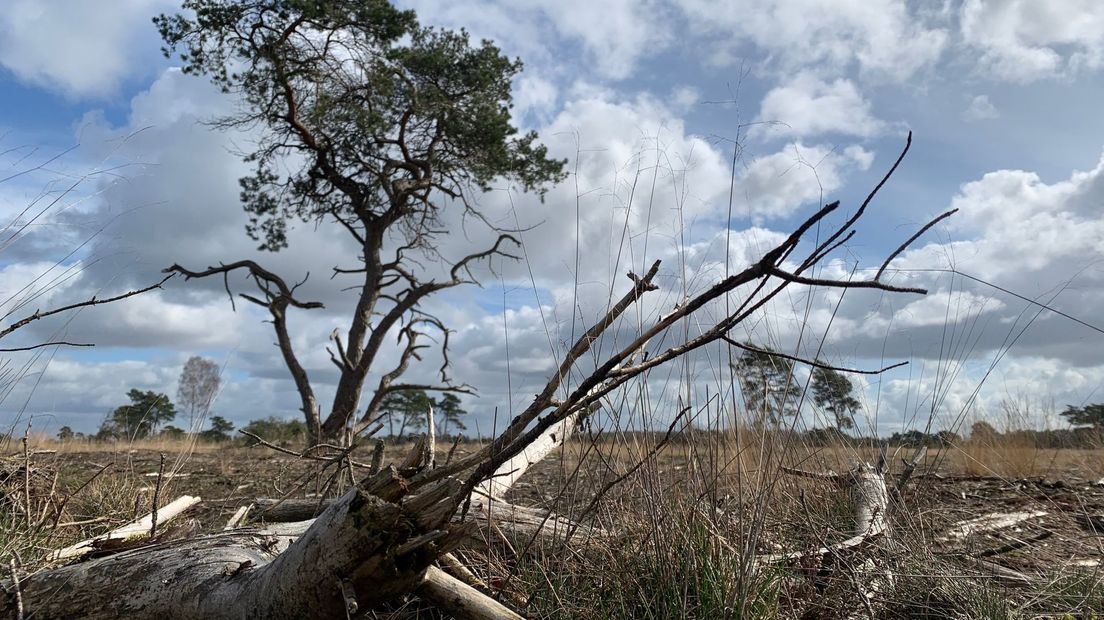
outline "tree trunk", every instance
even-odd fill
[[[169,619],[216,618],[267,618],[344,617],[350,601],[363,610],[415,590],[425,578],[425,571],[435,558],[468,535],[467,527],[448,525],[452,502],[439,502],[453,490],[446,483],[396,505],[406,487],[391,469],[372,479],[372,491],[391,502],[355,488],[321,514],[298,540],[277,528],[225,533],[146,547],[23,577],[18,584],[25,616],[38,619],[139,617]],[[14,583],[4,580],[5,599],[0,600],[0,613],[15,618],[16,602]]]
[[[339,439],[345,426],[354,423],[366,377],[374,359],[362,359],[365,355],[365,340],[373,337],[371,321],[381,292],[380,279],[382,272],[382,262],[380,256],[383,243],[383,228],[366,221],[365,239],[362,248],[364,263],[364,281],[349,330],[346,346],[346,358],[349,365],[342,368],[331,409],[321,426],[323,438]],[[369,357],[374,357],[374,352],[368,352]]]

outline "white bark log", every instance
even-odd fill
[[[244,524],[253,505],[252,504],[248,504],[238,508],[238,509],[228,521],[222,530],[226,531],[236,529]]]
[[[471,541],[479,543],[504,538],[513,544],[528,544],[535,536],[543,545],[561,542],[566,534],[574,527],[576,539],[611,538],[613,534],[601,529],[588,526],[577,526],[573,521],[541,509],[515,505],[501,500],[478,498],[473,500],[467,521],[475,524],[478,528],[472,532]],[[265,517],[270,524],[266,529],[287,534],[303,533],[314,522],[310,518],[319,508],[319,500],[284,500],[269,513],[272,517]],[[264,512],[259,508],[275,503],[279,500],[261,498],[254,501],[260,514]],[[334,500],[324,500],[321,505],[324,510]]]
[[[972,519],[958,522],[942,536],[935,539],[940,542],[959,541],[977,533],[994,531],[1015,526],[1025,521],[1047,515],[1046,511],[1024,511],[1026,512],[1002,513],[993,513]]]
[[[480,483],[476,488],[476,494],[501,499],[524,474],[534,465],[563,445],[573,434],[581,412],[568,416],[564,421],[551,427],[543,433],[531,444],[497,469],[493,477]]]
[[[534,540],[544,545],[561,544],[565,539],[566,535],[574,529],[573,540],[608,539],[613,538],[613,534],[603,529],[579,524],[569,519],[542,509],[532,508],[511,504],[502,500],[485,499],[472,501],[472,511],[476,513],[476,522],[479,528],[475,535],[482,535],[483,540],[499,538],[504,538],[515,545],[527,545]]]
[[[845,474],[819,474],[784,468],[784,472],[797,476],[828,481],[847,489],[850,494],[853,521],[852,536],[836,544],[799,552],[756,556],[758,564],[773,564],[833,553],[856,547],[879,535],[887,539],[891,534],[888,514],[890,494],[881,468],[865,463],[860,463]],[[870,617],[880,603],[879,596],[894,585],[894,575],[874,556],[870,556],[847,568],[853,575],[854,582],[861,606],[855,609],[849,618]]]
[[[419,588],[417,594],[450,616],[460,620],[523,620],[523,617],[471,586],[434,567],[430,567],[427,571],[425,580]]]
[[[108,541],[122,541],[137,540],[149,536],[153,517],[151,513],[137,520],[104,534],[77,543],[69,547],[53,552],[47,559],[52,562],[74,559],[93,551],[99,546]],[[182,496],[167,505],[158,509],[158,526],[162,525],[177,517],[189,508],[200,502],[202,498],[191,496]]]
[[[402,507],[355,489],[328,508],[296,542],[278,527],[261,530],[241,530],[150,546],[27,576],[20,583],[26,613],[40,620],[52,618],[81,618],[156,617],[162,620],[205,618],[269,618],[344,617],[349,592],[363,610],[417,589],[432,561],[467,535],[465,526],[451,527],[444,522],[436,504],[413,499]],[[11,601],[0,598],[0,617],[11,610]]]
[[[756,556],[757,563],[766,565],[790,562],[801,558],[826,555],[859,546],[873,536],[890,534],[888,516],[889,492],[883,476],[875,467],[865,463],[858,465],[846,474],[820,474],[786,468],[782,468],[786,473],[797,476],[827,481],[845,487],[850,494],[852,513],[852,536],[836,544],[800,551]]]
[[[889,493],[883,474],[871,465],[863,463],[858,465],[849,472],[849,484],[854,522],[853,536],[872,536],[880,534],[888,534]]]

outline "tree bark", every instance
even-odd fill
[[[381,292],[380,281],[382,274],[382,263],[380,256],[382,245],[382,230],[377,226],[372,226],[372,222],[362,219],[365,226],[365,241],[362,246],[364,261],[364,280],[350,326],[346,346],[347,365],[342,368],[331,409],[321,426],[322,436],[327,439],[338,439],[347,425],[355,418],[371,360],[366,365],[363,361],[365,340],[371,335],[371,319]]]
[[[415,590],[424,579],[425,571],[439,554],[448,550],[468,535],[467,526],[450,526],[439,497],[451,490],[435,487],[399,506],[395,502],[404,492],[401,479],[386,470],[374,480],[372,491],[392,502],[356,488],[328,507],[299,538],[278,528],[229,532],[136,549],[23,577],[18,585],[26,615],[37,619],[76,618],[156,617],[163,619],[344,617],[350,599],[362,610]],[[16,596],[12,580],[2,581],[5,597],[0,602],[0,612],[14,613]]]
[[[516,505],[498,499],[476,498],[472,503],[470,512],[463,523],[473,523],[477,529],[472,531],[468,541],[482,544],[489,540],[506,539],[512,544],[527,544],[535,538],[546,544],[561,543],[568,532],[574,530],[574,537],[584,539],[600,538],[609,539],[615,535],[603,529],[580,524],[545,510]],[[305,531],[309,527],[312,517],[332,504],[336,500],[298,499],[280,500],[261,498],[254,500],[256,519],[271,523],[287,523],[284,531],[289,533]]]

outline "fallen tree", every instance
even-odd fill
[[[854,234],[852,228],[908,151],[911,136],[899,158],[856,211],[822,237],[799,260],[793,257],[806,233],[840,207],[838,202],[822,207],[757,262],[660,315],[623,346],[604,357],[574,385],[567,385],[583,356],[644,295],[657,289],[658,260],[644,275],[628,274],[632,286],[567,351],[557,369],[531,403],[488,446],[434,469],[430,437],[418,445],[400,469],[385,467],[328,506],[312,521],[226,531],[185,541],[164,543],[6,580],[0,609],[11,614],[20,607],[37,618],[106,617],[124,613],[171,618],[299,617],[343,614],[353,608],[363,610],[418,592],[451,613],[450,605],[473,593],[431,567],[436,559],[469,539],[480,517],[523,528],[519,514],[528,513],[531,537],[565,525],[573,530],[582,526],[550,513],[531,514],[533,509],[511,508],[502,499],[509,485],[529,466],[560,446],[575,424],[604,402],[606,396],[651,370],[707,344],[727,340],[731,330],[790,285],[875,289],[893,292],[924,293],[924,289],[888,284],[881,279],[891,261],[950,211],[930,222],[889,254],[871,280],[827,280],[804,275]],[[865,540],[886,529],[887,503],[901,485],[889,491],[880,468],[851,475],[857,534]],[[745,284],[754,286],[741,303],[694,337],[648,350],[648,343],[658,336],[670,337],[670,328]],[[481,606],[467,600],[461,613],[469,617],[508,617],[492,600]],[[508,518],[495,517],[495,506],[507,506]],[[787,358],[824,367],[822,361]]]

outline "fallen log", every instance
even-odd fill
[[[757,556],[755,560],[760,566],[790,562],[805,558],[839,554],[844,551],[856,548],[879,536],[882,545],[890,542],[891,534],[889,518],[890,492],[885,480],[884,459],[876,466],[860,462],[845,474],[810,472],[783,467],[785,474],[830,482],[849,492],[853,524],[852,536],[836,544],[795,552]],[[895,580],[894,574],[876,553],[843,566],[851,575],[857,606],[848,617],[875,617],[875,611],[886,603],[879,598],[883,592],[893,587]]]
[[[417,594],[425,600],[432,603],[450,616],[459,620],[523,620],[523,617],[471,586],[435,567],[427,569],[425,581],[418,587]]]
[[[302,521],[314,518],[322,512],[336,500],[332,498],[320,499],[316,498],[298,499],[257,498],[252,501],[253,507],[247,519],[250,522],[281,523],[285,522]]]
[[[939,542],[959,541],[978,533],[995,531],[1012,527],[1025,521],[1047,515],[1046,511],[1024,511],[1009,513],[993,513],[956,523],[945,533],[936,539]]]
[[[116,542],[133,541],[148,537],[151,531],[153,522],[153,512],[139,519],[106,533],[77,543],[68,547],[56,551],[48,557],[48,561],[55,562],[69,560],[83,556],[106,544]],[[157,511],[159,526],[175,518],[192,506],[200,502],[201,498],[193,496],[182,496]]]
[[[516,505],[498,499],[478,498],[473,501],[468,515],[462,520],[457,516],[455,523],[472,523],[478,528],[472,531],[471,541],[482,542],[504,537],[512,543],[526,544],[535,537],[546,543],[562,542],[567,533],[575,529],[573,536],[585,539],[608,539],[614,537],[611,533],[599,528],[582,525],[556,514],[540,509]],[[267,523],[284,523],[291,529],[286,531],[305,531],[315,514],[333,504],[334,499],[289,499],[281,500],[265,498],[253,499],[256,513]]]
[[[332,504],[299,536],[273,528],[233,531],[149,546],[22,577],[18,587],[26,614],[38,619],[73,618],[157,617],[167,619],[263,617],[268,618],[343,617],[351,599],[362,610],[415,590],[425,578],[426,571],[438,555],[454,547],[469,534],[466,524],[450,525],[451,503],[447,499],[449,488],[397,505],[406,488],[393,469],[383,471],[366,490],[354,489]],[[0,600],[0,615],[14,613],[16,585],[9,579],[1,583],[7,596]]]
[[[761,565],[779,564],[809,557],[821,556],[857,547],[877,535],[889,536],[888,510],[890,494],[883,475],[876,467],[861,462],[845,474],[809,472],[790,468],[782,468],[783,472],[795,476],[831,482],[849,492],[851,502],[853,527],[850,537],[835,544],[798,551],[755,556],[756,562]]]

